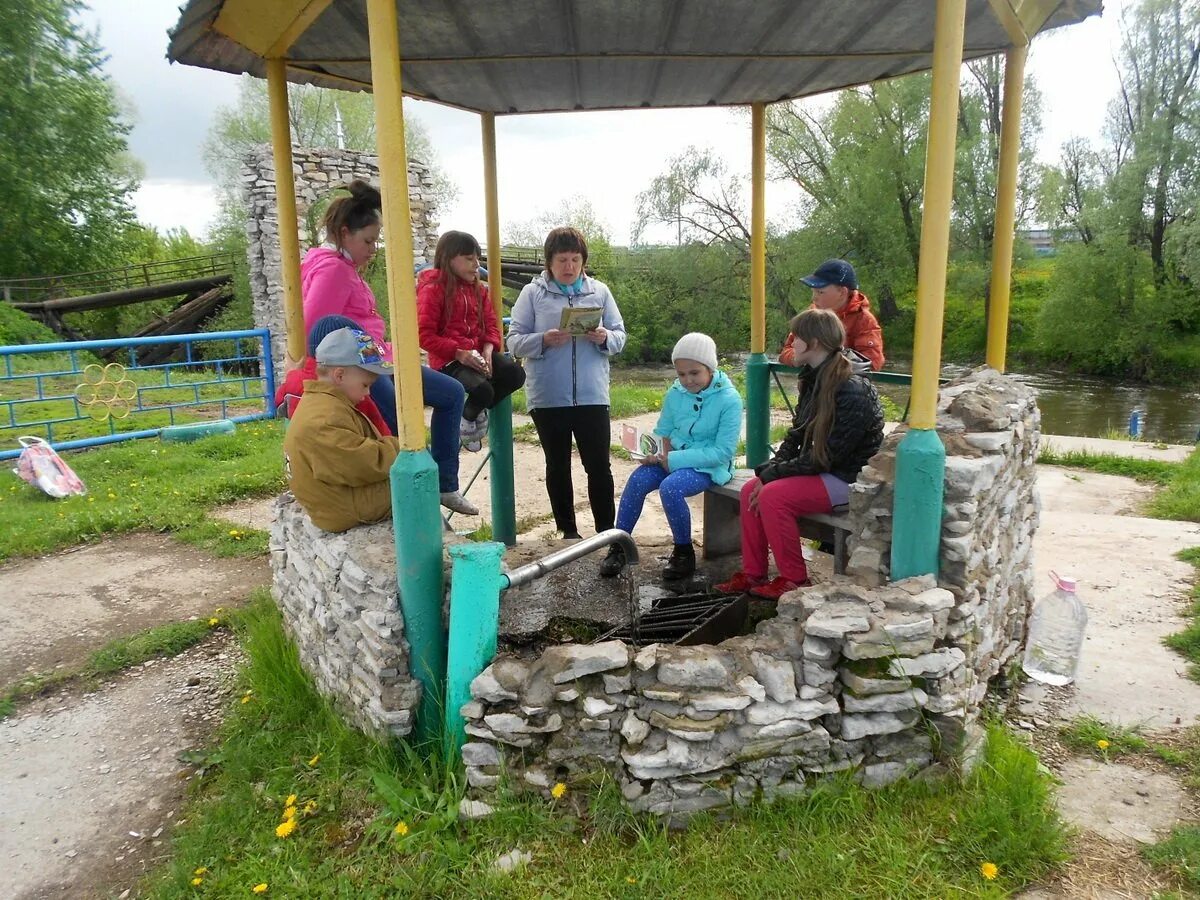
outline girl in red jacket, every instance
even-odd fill
[[[521,387],[525,380],[524,368],[504,355],[495,352],[501,343],[500,323],[486,287],[478,278],[481,249],[474,236],[464,232],[448,231],[440,237],[436,247],[433,268],[422,271],[418,277],[417,297],[420,346],[428,353],[430,367],[453,377],[463,384],[467,393],[460,432],[464,441],[480,439],[487,428],[487,411]]]

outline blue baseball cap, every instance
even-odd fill
[[[831,285],[843,286],[851,290],[857,290],[857,280],[855,271],[851,264],[841,259],[829,259],[819,265],[813,274],[802,279],[802,282],[812,288],[821,288]]]
[[[316,347],[315,358],[318,365],[329,367],[358,367],[378,375],[391,375],[394,369],[382,356],[373,338],[362,330],[346,327],[331,331]]]

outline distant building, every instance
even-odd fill
[[[1040,228],[1038,229],[1025,229],[1017,232],[1017,236],[1031,245],[1035,254],[1040,257],[1054,256],[1056,252],[1054,233],[1049,229]]]

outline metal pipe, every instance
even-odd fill
[[[502,575],[502,590],[524,586],[556,569],[581,558],[600,548],[616,543],[624,549],[628,564],[633,565],[639,561],[639,555],[636,544],[628,533],[616,528],[612,528],[580,541],[568,547]]]

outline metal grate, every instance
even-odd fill
[[[717,643],[741,633],[748,615],[748,602],[745,594],[735,597],[704,594],[688,594],[658,598],[649,610],[632,612],[631,621],[601,635],[594,643],[617,639],[640,648],[655,643],[675,644],[682,646]]]

